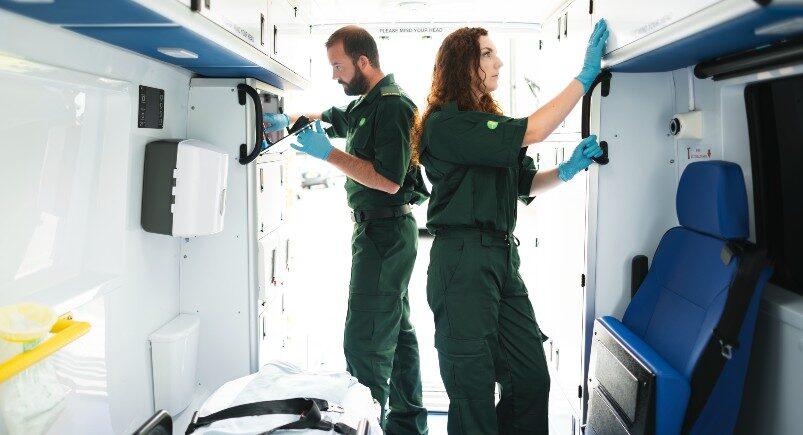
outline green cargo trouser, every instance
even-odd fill
[[[548,401],[550,381],[540,333],[525,286],[518,271],[520,261],[516,245],[503,236],[464,230],[447,232],[436,237],[432,245],[427,287],[428,301],[434,315],[436,332],[435,343],[439,357],[441,375],[450,399],[448,422],[448,434],[548,434]],[[501,400],[494,409],[495,382],[501,385]]]
[[[418,346],[414,328],[410,323],[407,289],[417,253],[418,232],[414,217],[409,214],[398,218],[376,219],[355,224],[352,240],[352,264],[349,303],[344,334],[344,348],[348,371],[371,390],[372,395],[382,406],[383,426],[388,434],[427,434],[427,413],[422,404],[422,392]],[[385,415],[389,398],[389,414]]]

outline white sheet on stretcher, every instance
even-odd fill
[[[313,373],[304,371],[290,363],[275,361],[267,364],[257,373],[228,382],[211,395],[200,409],[198,416],[204,416],[237,405],[262,401],[303,397],[324,399],[330,403],[342,406],[344,413],[330,412],[322,412],[322,417],[335,423],[342,422],[356,429],[360,420],[367,418],[369,422],[369,435],[381,435],[382,431],[378,423],[380,408],[374,401],[369,390],[346,372]],[[200,435],[227,434],[251,434],[260,433],[299,419],[298,415],[277,414],[224,420],[216,422],[206,427],[197,429],[194,433]],[[332,433],[318,430],[293,430],[286,433],[294,435],[321,435]]]

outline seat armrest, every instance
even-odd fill
[[[656,392],[655,403],[655,435],[666,435],[679,433],[681,429],[690,394],[690,388],[689,381],[678,371],[673,367],[648,344],[618,320],[608,315],[597,320],[603,326],[619,341],[640,361],[644,363],[655,375]]]

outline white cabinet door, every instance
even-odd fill
[[[582,416],[582,399],[578,391],[584,384],[583,360],[585,317],[584,276],[585,272],[587,227],[587,171],[581,171],[570,181],[562,184],[558,189],[560,213],[559,225],[556,229],[560,238],[560,249],[556,255],[561,266],[559,276],[557,276],[556,297],[554,309],[561,314],[561,323],[556,337],[560,350],[560,364],[558,368],[558,381],[577,416]],[[576,146],[576,142],[565,142],[560,149],[560,160],[567,161]]]
[[[281,292],[281,286],[277,285],[282,274],[281,249],[281,241],[279,235],[279,231],[275,231],[258,240],[258,256],[257,260],[258,278],[258,299],[266,304],[274,303]]]
[[[587,195],[586,172],[581,172],[571,180],[536,198],[532,206],[536,224],[537,247],[528,247],[522,253],[522,274],[530,286],[531,297],[540,327],[550,339],[545,345],[548,360],[554,373],[553,384],[559,388],[570,403],[576,416],[582,417],[582,400],[578,395],[578,387],[583,385],[583,341],[585,297],[581,279],[585,271],[585,252]],[[552,142],[539,145],[540,162],[539,170],[552,169],[569,157],[576,144],[575,142]],[[530,240],[522,240],[522,245],[530,245]],[[532,258],[524,259],[525,252]]]
[[[305,78],[310,78],[311,61],[309,44],[311,32],[307,2],[282,0],[270,0],[269,7],[269,28],[271,45],[268,50],[272,58]],[[323,47],[318,48],[323,52]]]
[[[270,361],[282,358],[287,339],[287,330],[285,324],[283,301],[280,300],[273,303],[267,304],[264,310],[258,319],[258,368]]]
[[[563,57],[562,70],[564,77],[564,87],[572,79],[577,76],[582,68],[588,39],[593,27],[592,18],[589,12],[588,0],[574,0],[564,12],[564,29],[560,52]],[[560,131],[566,133],[581,133],[581,104],[578,103],[573,109],[562,124]]]
[[[684,0],[662,1],[627,0],[594,0],[594,19],[605,18],[608,23],[610,34],[606,52],[610,53],[708,7],[723,0]]]
[[[556,291],[558,274],[554,272],[560,268],[559,258],[555,255],[560,249],[560,235],[555,232],[560,220],[560,196],[553,190],[537,196],[531,204],[523,209],[517,224],[517,229],[521,242],[519,249],[521,260],[521,274],[527,286],[540,329],[552,340],[560,327],[561,313],[554,309],[557,296]],[[557,143],[545,142],[537,145],[536,160],[540,171],[556,168]],[[547,350],[547,360],[555,364],[555,352]]]
[[[267,23],[267,0],[197,0],[198,12],[245,41],[261,50],[265,50],[268,44]]]
[[[287,200],[283,165],[281,160],[276,160],[256,164],[256,170],[258,217],[258,237],[262,237],[278,228],[281,224],[284,218],[284,214]]]

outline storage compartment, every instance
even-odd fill
[[[645,2],[637,0],[595,0],[594,5],[594,19],[606,18],[609,22],[610,35],[604,66],[615,71],[630,72],[649,72],[672,71],[705,61],[764,46],[800,36],[803,32],[800,19],[803,15],[803,4],[798,0],[759,1],[755,0],[682,0],[671,2]]]
[[[610,53],[664,28],[712,5],[723,0],[681,0],[652,2],[640,0],[595,0],[594,5],[594,12],[596,17],[603,17],[607,20],[610,31],[610,36],[606,48],[606,53]]]
[[[257,191],[259,231],[259,238],[273,231],[280,226],[284,218],[284,213],[287,200],[284,179],[284,175],[283,162],[278,159],[256,164],[257,176]]]
[[[538,83],[545,98],[544,103],[554,97],[566,87],[571,79],[580,72],[584,58],[586,46],[593,27],[587,0],[574,0],[567,3],[545,20],[541,35],[541,61],[539,62]],[[580,105],[577,105],[555,131],[555,134],[568,133],[580,133],[581,121],[581,114]]]
[[[263,51],[267,45],[267,4],[265,0],[227,0],[223,1],[191,0],[192,8],[246,42]]]
[[[271,36],[271,44],[268,50],[272,58],[291,69],[302,77],[309,78],[311,74],[311,62],[309,42],[311,33],[310,22],[305,2],[297,0],[271,0],[269,4],[269,32]],[[321,51],[324,47],[319,47]]]
[[[281,268],[280,261],[281,256],[280,249],[280,241],[278,232],[275,231],[258,240],[258,274],[259,300],[263,301],[266,303],[271,303],[276,299],[278,282],[280,274],[279,268]]]
[[[183,411],[190,403],[196,382],[197,352],[200,319],[195,315],[181,314],[150,335],[153,376],[154,405],[156,410],[165,410],[174,416]]]
[[[189,139],[190,140],[158,140],[146,145],[141,213],[141,225],[146,231],[180,237],[187,237],[214,234],[223,230],[228,170],[228,155],[208,149],[212,146],[202,141]]]
[[[655,375],[600,323],[596,321],[594,330],[591,357],[591,369],[589,375],[589,387],[591,391],[587,423],[594,433],[603,434],[652,434],[655,379]]]

